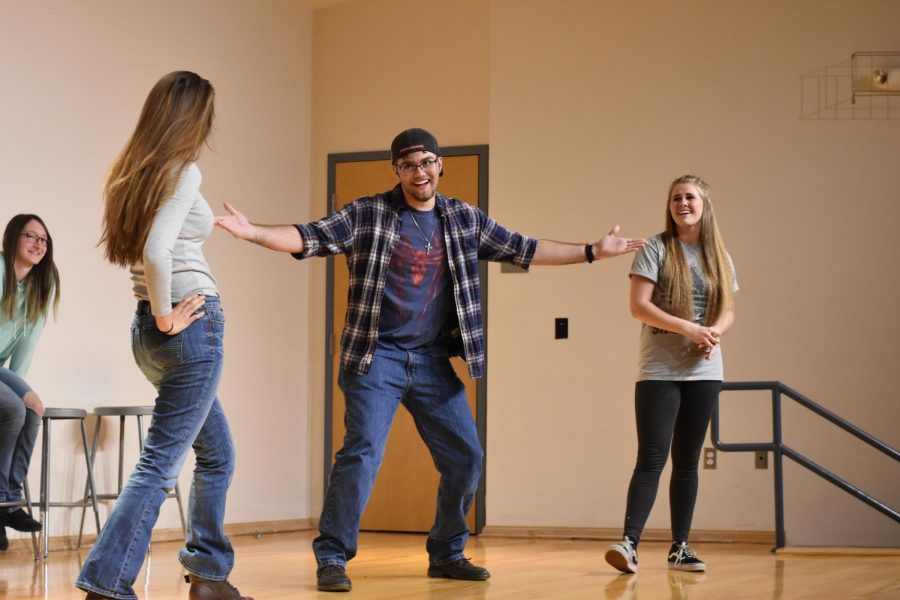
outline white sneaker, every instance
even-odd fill
[[[632,541],[629,537],[625,536],[622,542],[610,545],[607,550],[605,556],[606,561],[612,566],[624,573],[636,573],[637,569],[637,555]]]
[[[706,565],[690,548],[685,541],[681,542],[673,542],[668,557],[668,563],[670,569],[685,571],[706,571]]]

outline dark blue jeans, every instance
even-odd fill
[[[235,456],[229,427],[217,395],[223,360],[224,314],[217,298],[207,296],[203,310],[206,314],[178,335],[170,336],[160,332],[145,303],[140,303],[132,325],[132,349],[139,368],[158,391],[151,425],[138,463],[85,562],[76,584],[81,589],[124,600],[137,599],[132,586],[140,570],[161,505],[175,484],[190,447],[194,449],[196,460],[188,507],[186,544],[177,557],[188,572],[207,579],[225,580],[233,567],[233,549],[223,530],[226,494],[233,475]]]
[[[41,418],[33,411],[26,408],[23,398],[31,389],[25,381],[15,373],[8,369],[0,366],[0,502],[21,500],[23,487],[36,439],[41,423]]]
[[[342,448],[336,455],[319,524],[320,536],[313,541],[313,548],[319,567],[335,564],[344,565],[356,555],[360,520],[371,493],[394,415],[400,402],[409,410],[440,474],[435,522],[425,543],[431,564],[446,564],[464,557],[463,552],[469,533],[466,517],[475,495],[484,457],[472,414],[466,401],[464,385],[455,374],[448,358],[389,348],[378,345],[368,374],[362,375],[342,370],[338,380],[346,402],[345,421],[346,432]]]

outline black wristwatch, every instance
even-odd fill
[[[584,251],[587,262],[591,263],[595,260],[593,252],[592,244],[585,244]]]

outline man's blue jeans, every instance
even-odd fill
[[[15,373],[8,369],[0,366],[0,502],[21,500],[23,484],[26,477],[35,443],[42,419],[33,411],[26,408],[23,398],[31,389],[25,381]]]
[[[431,564],[446,564],[464,557],[463,552],[469,533],[466,517],[474,498],[482,467],[483,453],[472,414],[466,401],[464,386],[455,373],[448,359],[378,345],[369,373],[364,375],[342,370],[339,376],[339,384],[345,398],[345,435],[343,447],[336,455],[319,524],[320,536],[313,541],[313,549],[320,568],[331,564],[345,565],[357,552],[359,524],[382,460],[388,434],[398,405],[402,403],[412,415],[419,433],[429,449],[440,475],[435,522],[429,534],[426,546]]]
[[[146,302],[140,302],[132,327],[132,346],[135,359],[142,372],[158,391],[151,425],[138,463],[84,564],[76,584],[81,589],[120,599],[137,599],[132,586],[140,570],[162,502],[175,484],[189,447],[193,446],[196,460],[188,508],[186,545],[179,553],[179,560],[190,573],[209,580],[226,580],[233,566],[233,549],[223,529],[226,494],[232,478],[235,456],[229,427],[216,393],[222,371],[224,316],[217,297],[207,297],[203,310],[206,314],[178,335],[168,336],[158,330]]]

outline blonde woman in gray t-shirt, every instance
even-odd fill
[[[113,166],[106,185],[102,241],[107,261],[130,269],[137,306],[131,327],[132,352],[138,367],[157,391],[152,420],[138,463],[76,579],[76,586],[87,592],[86,600],[137,600],[133,585],[143,562],[160,506],[175,482],[191,447],[196,457],[187,516],[187,538],[177,557],[189,574],[190,598],[246,600],[227,580],[233,566],[234,550],[223,528],[226,495],[234,472],[235,453],[228,423],[217,393],[223,365],[224,316],[214,279],[201,250],[213,227],[213,212],[200,192],[201,174],[196,162],[213,124],[215,91],[209,81],[190,71],[176,71],[157,81],[147,98],[133,134]]]
[[[687,545],[698,487],[698,464],[706,432],[723,381],[721,338],[734,322],[734,293],[738,289],[733,265],[721,239],[706,182],[689,174],[674,180],[668,192],[665,232],[653,237],[635,258],[631,270],[630,308],[633,316],[642,322],[638,376],[635,391],[635,409],[638,439],[638,456],[628,491],[623,541],[609,546],[605,560],[625,574],[637,571],[637,545],[656,496],[659,479],[671,448],[673,466],[670,484],[670,502],[673,542],[668,555],[669,568],[686,571],[704,571],[705,565]]]

